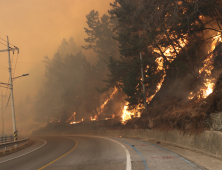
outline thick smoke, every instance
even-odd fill
[[[84,1],[72,1],[68,0],[62,1],[58,1],[48,0],[50,1],[38,0],[28,1],[24,0],[17,2],[13,2],[13,6],[9,1],[2,0],[0,10],[1,17],[0,18],[1,23],[4,23],[0,30],[0,37],[5,39],[8,34],[10,43],[20,48],[19,54],[17,60],[17,53],[11,54],[13,73],[14,77],[27,73],[31,75],[17,79],[14,83],[15,111],[16,115],[17,129],[20,129],[19,133],[24,134],[36,128],[40,124],[35,121],[36,113],[34,113],[33,109],[36,97],[41,90],[44,82],[46,81],[44,77],[45,69],[45,64],[41,62],[43,61],[46,54],[51,59],[57,50],[63,55],[75,50],[77,54],[80,50],[80,46],[84,44],[84,39],[86,35],[83,28],[87,26],[86,21],[86,15],[93,9],[98,10],[101,14],[106,13],[110,6],[109,7],[110,0],[101,1],[99,0],[92,1],[88,0]],[[5,134],[11,134],[12,132],[11,104],[10,100],[6,109],[9,95],[9,91],[2,87],[3,93],[6,97],[4,99]],[[8,62],[7,53],[0,53],[1,57],[0,56],[1,67],[0,71],[1,77],[1,82],[8,83]],[[58,46],[65,37],[68,43],[69,41],[69,37],[73,37],[76,44],[71,46],[78,49],[72,49],[69,47]],[[95,54],[86,55],[88,62],[95,62]],[[90,54],[91,52],[81,49],[82,54]],[[0,49],[6,49],[5,45],[0,44]],[[5,44],[7,42],[1,41]]]

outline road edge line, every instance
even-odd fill
[[[145,167],[145,170],[151,170],[149,169],[146,159],[143,157],[143,155],[139,152],[139,150],[135,148],[133,145],[131,145],[130,143],[124,141],[119,139],[116,139],[116,140],[118,140],[124,143],[125,143],[131,147],[138,153],[143,161],[143,163]],[[115,139],[115,138],[114,138]]]
[[[90,137],[94,137],[101,138],[105,139],[110,140],[119,144],[119,146],[120,144],[122,148],[123,147],[126,153],[126,170],[132,170],[131,162],[130,153],[124,145],[117,141],[112,139],[103,137],[95,136],[88,136]]]
[[[39,149],[44,146],[47,142],[47,141],[43,139],[39,139],[45,141],[45,143],[39,147],[24,154],[11,158],[0,162],[0,164],[6,162],[20,157],[28,154],[32,152],[37,150],[38,149]]]

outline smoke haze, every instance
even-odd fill
[[[0,20],[1,24],[0,33],[0,37],[6,40],[6,35],[9,35],[9,42],[20,49],[19,54],[17,59],[17,51],[14,55],[11,53],[12,66],[13,70],[13,76],[16,77],[28,73],[31,75],[17,79],[14,83],[15,108],[17,123],[17,129],[19,129],[26,124],[32,125],[32,113],[28,111],[29,106],[22,106],[21,101],[33,101],[38,89],[42,84],[44,80],[43,76],[44,76],[45,67],[43,61],[46,55],[50,58],[53,56],[64,37],[68,41],[70,37],[73,37],[76,44],[78,46],[84,45],[84,39],[86,35],[83,28],[87,27],[86,20],[86,16],[92,9],[99,11],[100,15],[105,14],[110,7],[109,4],[112,0],[81,0],[83,1],[75,0],[31,0],[10,1],[2,0],[0,8]],[[7,83],[9,78],[8,71],[8,60],[6,52],[0,54],[0,71],[1,77],[0,82]],[[5,113],[5,129],[6,133],[12,133],[11,108],[10,101]],[[3,93],[6,97],[4,99],[4,108],[8,100],[9,91],[2,87]],[[7,49],[5,45],[0,44],[0,49]],[[93,58],[87,58],[88,61],[92,62]],[[82,53],[87,53],[83,50],[82,48]],[[4,44],[7,42],[0,41]]]

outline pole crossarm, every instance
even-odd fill
[[[11,84],[5,83],[0,82],[0,84],[6,85],[10,85]]]
[[[15,47],[16,48],[11,48],[3,50],[0,50],[0,52],[15,51],[18,50],[19,52],[19,48]]]
[[[12,78],[12,80],[22,77],[23,76],[20,76]]]
[[[0,87],[9,89],[9,86],[1,86],[0,84]]]

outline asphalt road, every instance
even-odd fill
[[[0,158],[0,170],[35,170],[39,169],[50,170],[201,170],[205,170],[204,168],[176,154],[158,146],[158,144],[153,145],[153,144],[138,140],[126,138],[94,137],[96,136],[61,136],[59,137],[45,136],[32,139],[35,140],[35,144],[16,153]]]

